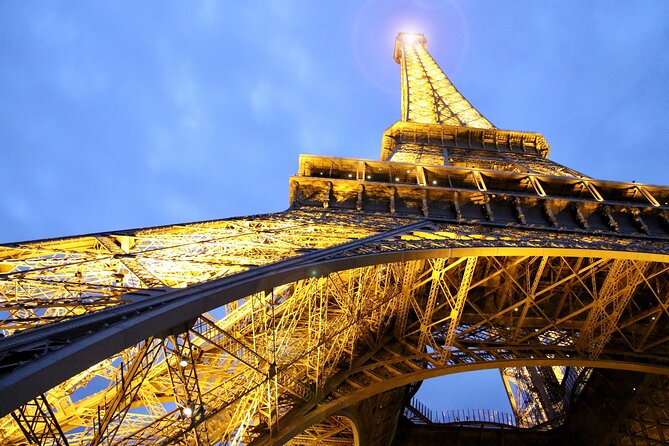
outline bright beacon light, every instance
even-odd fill
[[[420,44],[423,48],[427,48],[427,40],[423,33],[405,32],[399,32],[395,42],[395,46],[393,55],[394,59],[398,64],[401,63],[401,58],[405,56],[403,56],[404,49],[417,48]]]
[[[400,32],[401,39],[404,44],[408,46],[413,46],[419,44],[423,44],[425,38],[423,34],[410,32]]]
[[[403,42],[408,45],[412,45],[416,44],[419,40],[420,36],[419,36],[415,34],[404,34],[402,38]]]

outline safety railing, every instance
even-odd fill
[[[406,406],[404,414],[408,419],[417,424],[427,424],[431,425],[446,424],[468,424],[472,423],[492,425],[504,425],[513,427],[517,427],[515,416],[510,413],[495,410],[485,409],[467,409],[445,410],[434,410],[427,407],[422,403],[416,399],[412,399],[410,403]]]

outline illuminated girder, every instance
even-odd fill
[[[546,159],[549,146],[539,134],[498,130],[464,99],[427,53],[423,35],[399,35],[394,54],[402,69],[402,120],[383,134],[382,161],[302,156],[298,174],[291,178],[291,209],[280,213],[0,246],[0,442],[11,444],[287,444],[353,444],[366,429],[357,408],[377,398],[382,402],[373,421],[392,434],[399,410],[382,399],[402,397],[403,386],[443,374],[499,367],[520,427],[552,426],[563,415],[573,389],[582,389],[591,366],[669,375],[669,187],[595,180]],[[628,420],[618,437],[663,439],[662,418],[649,399],[667,389],[664,377],[648,383],[638,400],[641,416]]]
[[[393,225],[387,218],[384,224],[378,219],[362,225],[332,218],[320,222],[317,215],[295,212],[287,214],[277,214],[105,234],[0,246],[0,327],[0,333],[5,335],[125,303],[134,299],[142,299],[144,289],[179,288],[241,272],[290,257],[300,252],[327,247],[380,231]]]
[[[181,437],[203,428],[209,437],[245,442],[273,432],[281,438],[293,419],[302,421],[318,401],[326,409],[356,402],[368,396],[421,379],[462,370],[521,364],[611,365],[622,361],[639,370],[666,370],[669,360],[664,354],[669,336],[663,324],[654,321],[667,318],[669,265],[665,256],[634,254],[649,260],[626,260],[631,270],[644,272],[620,314],[617,333],[612,333],[599,356],[593,359],[589,346],[578,347],[578,338],[599,322],[592,315],[600,311],[598,292],[619,270],[617,257],[630,257],[624,253],[573,249],[579,244],[555,238],[552,249],[531,246],[531,242],[518,243],[522,233],[505,229],[491,230],[477,241],[467,240],[481,228],[434,224],[349,248],[331,259],[347,258],[344,267],[365,258],[373,264],[308,279],[310,267],[305,268],[303,279],[253,294],[218,311],[227,316],[217,322],[204,315],[191,322],[189,314],[171,315],[165,326],[187,326],[182,334],[166,334],[164,353],[156,357],[140,390],[133,390],[134,407],[128,409],[115,435],[118,444],[148,444]],[[100,376],[110,381],[109,388],[74,402],[71,388],[56,387],[47,393],[52,405],[69,409],[53,413],[71,442],[88,441],[77,432],[95,419],[98,408],[111,405],[102,401],[123,385],[108,370],[117,359],[112,358],[82,372],[73,382],[92,382]],[[172,376],[186,369],[197,377],[199,395],[194,398],[183,381]],[[380,256],[397,255],[379,263],[368,258],[371,251]],[[337,413],[323,412],[322,417],[305,421],[318,422]],[[11,424],[5,426],[6,437],[18,442],[11,434]],[[150,408],[148,401],[158,402],[160,409]],[[582,252],[585,257],[573,257],[574,252]],[[417,257],[407,262],[391,260]],[[404,322],[398,317],[402,311],[406,313]],[[310,424],[299,424],[300,431]],[[13,435],[22,435],[16,427]]]
[[[459,92],[429,54],[426,50],[427,40],[422,34],[402,33],[396,39],[394,58],[400,65],[402,88],[402,120],[410,122],[443,124],[487,129],[495,127],[473,107]]]

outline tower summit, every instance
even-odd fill
[[[0,245],[0,443],[53,445],[248,444],[256,446],[288,444],[387,444],[424,443],[445,433],[476,444],[502,439],[505,444],[658,444],[669,438],[665,399],[669,378],[669,187],[598,180],[548,160],[549,147],[541,134],[497,129],[464,98],[428,54],[424,35],[403,33],[396,39],[394,56],[401,68],[402,118],[383,133],[380,161],[303,154],[290,184],[290,207],[282,212],[193,223]],[[499,369],[515,413],[506,415],[483,410],[436,417],[412,398],[423,379],[487,368]]]
[[[493,157],[500,161],[489,167],[493,170],[526,170],[530,164],[537,170],[541,170],[540,164],[546,165],[547,171],[574,174],[575,172],[550,162],[531,156],[524,156],[527,165],[520,166],[514,161],[513,148],[520,148],[523,154],[536,155],[544,159],[548,154],[549,146],[541,134],[498,130],[463,97],[426,50],[427,40],[423,34],[399,33],[395,41],[394,59],[400,66],[401,88],[401,120],[385,132],[381,152],[381,159],[390,161],[416,163],[427,165],[467,165],[475,155],[475,149],[462,153],[455,141],[466,137],[469,149],[485,148],[488,142],[495,144],[498,154],[485,156],[490,163]],[[504,153],[504,145],[508,146],[508,157]],[[503,145],[500,152],[500,141]]]
[[[394,59],[400,65],[401,81],[401,121],[431,124],[439,124],[487,129],[495,127],[464,98],[451,82],[427,51],[427,40],[423,34],[407,33],[399,33],[395,41]]]

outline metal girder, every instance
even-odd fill
[[[422,351],[425,347],[427,338],[431,334],[429,330],[429,323],[432,319],[437,297],[440,293],[440,289],[442,286],[442,276],[444,272],[445,259],[441,258],[434,261],[431,266],[430,288],[426,304],[423,310],[419,316],[420,324],[420,331],[417,349]],[[434,342],[431,342],[433,348],[435,347]],[[415,308],[420,312],[419,307]]]
[[[205,446],[209,444],[208,433],[206,424],[204,403],[198,378],[196,365],[200,360],[203,353],[201,349],[193,344],[188,331],[182,334],[171,336],[162,344],[165,351],[165,360],[176,406],[183,418],[189,421],[190,425],[181,435],[180,441],[199,446]]]
[[[416,276],[423,266],[421,261],[415,261],[413,262],[407,262],[402,285],[402,293],[399,299],[398,309],[396,319],[396,323],[395,334],[398,336],[405,332],[407,323],[407,319],[414,294],[416,290],[415,282]]]
[[[287,443],[289,445],[344,445],[351,446],[356,444],[351,421],[345,417],[341,416],[332,416],[310,427]]]
[[[357,430],[341,411],[374,396],[379,401],[399,395],[405,385],[447,373],[500,367],[519,425],[530,427],[563,416],[569,386],[558,389],[554,366],[616,368],[669,375],[669,259],[668,188],[594,180],[546,159],[549,146],[540,134],[497,130],[457,90],[426,51],[424,35],[399,35],[394,53],[402,71],[402,120],[383,134],[383,162],[312,157],[300,161],[300,173],[291,179],[291,209],[280,213],[13,244],[0,247],[0,409],[0,441],[13,444],[254,444],[350,444]],[[658,412],[666,401],[639,397],[641,420],[631,417],[621,439],[656,431],[648,441],[666,440]],[[399,416],[397,401],[377,414],[387,440]],[[666,396],[665,379],[652,393]]]
[[[326,218],[320,214],[295,212],[129,231],[119,233],[51,240],[35,243],[18,243],[13,246],[0,247],[0,325],[0,334],[8,336],[16,332],[116,306],[141,297],[141,289],[164,287],[182,288],[198,283],[235,274],[302,254],[307,251],[325,248],[380,232],[398,225],[395,220],[383,217],[360,221],[339,215]]]
[[[62,359],[46,359],[47,355],[75,354],[72,350],[77,349],[76,355],[87,360],[91,364],[132,345],[132,337],[136,343],[147,337],[193,319],[201,314],[205,296],[217,301],[209,304],[211,309],[246,296],[264,283],[269,286],[282,284],[294,279],[313,276],[320,269],[312,263],[334,257],[339,251],[353,249],[361,243],[373,242],[378,238],[391,238],[424,225],[424,222],[415,222],[380,234],[367,237],[360,241],[309,253],[269,265],[263,269],[255,269],[235,275],[228,280],[223,279],[189,287],[183,290],[168,291],[151,296],[142,296],[135,302],[119,306],[104,312],[98,312],[91,315],[33,331],[28,335],[5,338],[0,346],[0,359],[4,373],[20,366],[27,360],[38,361],[52,370],[38,381],[44,386],[48,377],[53,381],[71,376],[73,366]],[[0,389],[5,384],[5,396],[12,390],[17,395],[26,395],[35,391],[34,383],[21,390],[16,386],[23,378],[8,379],[6,375],[0,379]],[[10,406],[10,398],[0,401],[0,413],[4,404]],[[188,300],[188,296],[199,303],[196,307]],[[121,331],[124,344],[118,344]],[[76,346],[73,339],[81,340]]]
[[[40,395],[33,400],[12,412],[11,417],[15,420],[23,434],[30,444],[46,445],[51,446],[68,446],[68,441],[45,395]]]
[[[575,348],[572,342],[578,335],[578,329],[592,309],[588,297],[591,291],[584,280],[573,282],[565,279],[573,275],[573,269],[565,266],[576,264],[572,258],[550,257],[543,261],[535,261],[535,257],[527,257],[519,266],[531,267],[530,278],[538,277],[535,268],[549,269],[551,275],[561,275],[544,282],[531,279],[528,291],[519,290],[505,306],[496,309],[496,314],[480,312],[477,304],[490,298],[483,290],[488,280],[492,281],[491,286],[498,286],[494,279],[501,276],[494,270],[487,269],[488,259],[478,259],[472,275],[476,288],[469,287],[468,299],[464,305],[456,338],[451,345],[451,358],[442,364],[442,353],[429,349],[425,351],[420,341],[422,331],[409,326],[402,339],[390,342],[374,356],[350,372],[348,377],[337,389],[336,396],[318,412],[323,416],[336,412],[337,408],[352,404],[374,394],[418,380],[436,376],[455,370],[471,370],[499,366],[522,372],[528,373],[527,379],[517,381],[520,386],[532,386],[539,374],[552,373],[550,365],[625,367],[630,370],[669,373],[668,363],[661,350],[656,351],[659,356],[649,355],[650,351],[638,352],[635,345],[624,360],[625,338],[633,336],[631,332],[612,336],[603,354],[595,361],[588,354]],[[554,416],[561,415],[562,395],[552,396],[547,393],[541,397],[545,402],[541,414],[534,412],[531,405],[524,404],[522,409],[528,411],[522,424],[526,426],[541,423]],[[567,287],[582,297],[580,304],[561,310],[559,323],[552,318],[552,306],[560,302],[553,297],[561,295]],[[513,315],[528,292],[542,296],[527,313],[520,328],[512,325],[519,320]],[[431,324],[431,336],[441,340],[449,327],[445,324]],[[416,297],[417,302],[412,308],[426,308],[430,297],[430,286],[424,293]],[[584,277],[596,277],[599,288],[605,279],[605,274],[591,275],[593,269],[582,266],[579,270]],[[534,390],[527,387],[524,391],[528,398],[539,398],[540,392],[550,392],[550,386],[544,389]],[[598,265],[601,272],[608,271],[608,263],[586,258],[586,263]],[[278,438],[301,428],[299,424],[288,424]],[[642,302],[647,296],[647,290],[637,289],[634,296]],[[627,313],[639,311],[632,302],[628,302]],[[520,364],[532,364],[542,369],[518,368]],[[461,281],[460,271],[452,278],[456,283]],[[521,345],[516,342],[516,336],[526,338]],[[664,265],[656,264],[651,267],[664,271]],[[432,320],[439,320],[440,313],[435,312]],[[257,444],[273,444],[269,439]],[[541,380],[551,379],[551,375],[544,375]],[[498,262],[498,267],[503,268],[503,262]],[[553,283],[563,283],[556,288]],[[631,361],[624,366],[621,361]],[[422,320],[420,315],[416,315],[417,320]],[[506,329],[511,321],[511,330]]]
[[[460,327],[460,322],[462,317],[462,313],[467,296],[470,290],[470,286],[474,273],[478,257],[467,257],[466,263],[461,280],[457,289],[456,296],[451,296],[449,292],[445,297],[451,307],[448,316],[448,332],[443,340],[443,344],[447,350],[442,360],[445,361],[449,359],[450,355],[450,347],[454,344],[456,336],[456,332]]]
[[[556,363],[584,364],[592,358],[570,345],[569,339],[576,339],[589,311],[593,311],[591,281],[600,281],[596,289],[602,289],[611,261],[585,258],[578,262],[573,258],[561,256],[503,258],[468,256],[446,263],[444,258],[423,264],[430,267],[420,273],[407,273],[406,263],[384,263],[341,272],[280,287],[269,293],[255,294],[227,310],[227,326],[206,317],[196,320],[191,332],[209,365],[196,364],[197,381],[208,383],[202,397],[208,410],[203,417],[213,424],[207,435],[224,435],[236,423],[281,432],[281,417],[274,407],[305,407],[316,395],[325,396],[319,388],[326,388],[343,363],[349,365],[387,330],[396,331],[398,326],[385,323],[400,314],[402,297],[409,300],[406,321],[418,320],[428,331],[429,337],[447,348],[448,353],[420,347],[420,332],[413,322],[397,334],[399,345],[389,344],[362,367],[353,367],[343,386],[333,391],[343,397],[352,392],[353,387],[373,393],[403,379],[422,379],[425,373],[446,373],[448,367],[483,366],[486,362],[504,364],[531,362],[534,357]],[[643,356],[655,354],[652,347],[638,357],[640,345],[624,346],[625,339],[635,337],[636,330],[647,327],[644,321],[628,324],[638,316],[629,314],[618,321],[626,329],[618,337],[613,333],[613,350],[604,349],[601,364],[623,360],[637,368],[645,368]],[[175,432],[194,433],[175,409],[158,418],[150,430],[144,428],[119,442],[150,442]],[[666,265],[648,262],[646,274],[626,303],[626,311],[637,312],[635,300],[657,291],[655,284],[667,275]],[[232,399],[223,398],[214,390],[221,378],[212,378],[211,364],[227,365],[235,379],[226,378]],[[156,363],[152,383],[165,382],[171,370]],[[560,298],[567,291],[580,299],[558,309]],[[495,290],[507,289],[497,308],[486,307],[486,302],[495,302]],[[292,352],[282,364],[277,355],[279,351]],[[515,309],[529,306],[523,317],[517,317]],[[458,290],[455,294],[446,294],[446,283]],[[265,394],[261,404],[252,403],[259,394]],[[387,357],[383,355],[395,351],[410,352]],[[153,400],[164,398],[156,387]],[[513,271],[525,271],[519,278],[509,274]],[[436,273],[440,281],[425,281]],[[500,287],[499,279],[513,285]],[[460,317],[450,318],[454,309]],[[432,294],[434,306],[428,305]],[[296,335],[305,340],[298,343]],[[414,314],[417,308],[424,313]]]
[[[107,390],[104,403],[97,410],[97,416],[93,424],[92,437],[89,441],[91,446],[103,444],[113,444],[114,439],[121,426],[128,411],[136,399],[141,387],[163,346],[159,339],[150,338],[139,344],[137,349],[132,350],[132,356],[128,355],[129,364],[124,361],[119,366],[119,375],[115,380],[113,388]]]
[[[158,279],[152,274],[142,265],[140,260],[135,256],[129,255],[130,245],[126,242],[126,248],[124,251],[123,246],[119,246],[117,239],[110,237],[99,236],[95,239],[115,257],[119,259],[122,265],[126,268],[139,279],[141,288],[154,288],[168,285]],[[121,244],[130,238],[124,235],[121,239]],[[119,279],[123,279],[123,273],[119,272]]]
[[[614,260],[593,304],[594,308],[590,311],[576,343],[577,348],[588,349],[591,358],[595,359],[601,352],[612,334],[618,327],[618,323],[623,311],[632,297],[637,286],[644,281],[644,274],[648,266],[647,262],[635,262],[631,260]]]
[[[413,122],[448,124],[466,127],[487,128],[495,128],[492,124],[479,113],[457,90],[425,49],[426,41],[424,35],[403,33],[396,38],[395,59],[400,65],[402,86],[402,120]]]

